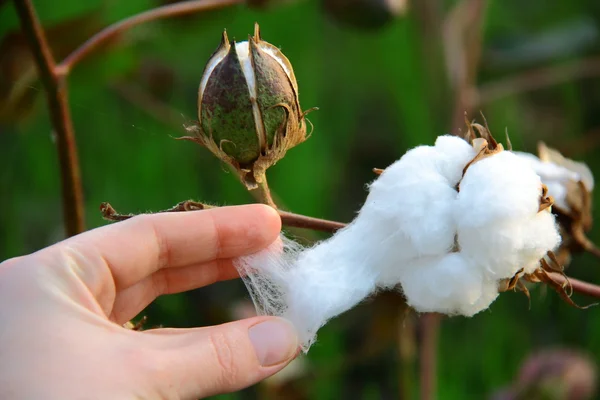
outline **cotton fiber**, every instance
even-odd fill
[[[410,306],[419,312],[438,312],[450,315],[471,316],[488,308],[498,295],[499,282],[521,273],[531,273],[538,267],[540,259],[557,246],[560,240],[550,209],[541,207],[543,188],[540,177],[526,160],[500,148],[489,152],[455,136],[440,136],[434,146],[421,146],[408,151],[402,158],[391,165],[370,185],[367,199],[354,221],[327,240],[307,249],[284,237],[266,250],[235,261],[260,314],[283,316],[290,320],[298,330],[305,352],[314,341],[318,330],[329,319],[351,308],[378,290],[387,289],[401,290]]]
[[[530,153],[518,152],[513,152],[526,163],[539,175],[542,181],[547,186],[549,194],[554,198],[556,206],[565,211],[569,211],[571,208],[567,201],[568,186],[569,182],[577,182],[581,181],[584,185],[587,191],[591,193],[594,187],[594,178],[589,168],[583,163],[578,162],[565,158],[557,151],[540,144],[540,158]]]

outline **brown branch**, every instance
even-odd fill
[[[60,166],[63,204],[63,215],[66,233],[69,237],[84,231],[84,215],[83,198],[79,165],[72,122],[67,102],[68,97],[66,86],[60,82],[55,72],[56,66],[44,33],[34,8],[30,0],[15,0],[14,4],[20,19],[22,29],[27,39],[38,69],[41,80],[46,90],[46,94],[51,120],[57,140],[57,147]]]
[[[597,56],[557,66],[538,68],[513,76],[508,77],[497,81],[481,85],[478,89],[472,89],[469,95],[469,104],[473,107],[477,107],[510,96],[517,94],[536,90],[545,87],[556,85],[574,80],[600,75],[600,56]]]
[[[345,227],[346,224],[339,222],[315,218],[284,211],[278,210],[283,225],[291,227],[303,228],[332,233]]]
[[[333,233],[347,225],[343,223],[315,218],[279,210],[277,210],[281,218],[283,226],[295,227],[309,229],[326,232]],[[168,212],[177,212],[190,211],[214,208],[214,206],[189,200],[179,203],[170,209],[159,211],[159,213]],[[105,219],[113,221],[122,221],[134,217],[136,214],[119,214],[108,202],[101,203],[100,210]]]
[[[427,313],[422,316],[420,322],[421,329],[420,358],[420,400],[432,400],[436,398],[437,382],[437,349],[440,325],[441,319],[441,315],[436,313]]]
[[[257,183],[257,188],[250,191],[253,193],[259,202],[270,206],[274,208],[274,209],[278,209],[277,205],[273,199],[268,183],[267,179],[266,174],[262,176],[262,181]]]
[[[283,225],[293,227],[309,229],[326,232],[333,233],[347,226],[345,223],[335,221],[320,219],[284,211],[278,210]],[[574,292],[600,299],[600,286],[558,274],[553,272],[547,273],[556,281],[562,284],[568,279],[572,286]],[[175,207],[158,212],[177,212],[199,210],[216,207],[202,203],[189,200],[178,203]],[[100,210],[104,218],[111,221],[120,221],[128,219],[135,216],[135,214],[119,214],[108,202],[101,203]]]
[[[67,76],[74,66],[105,43],[120,34],[138,25],[152,21],[195,13],[201,11],[211,10],[231,5],[240,4],[245,0],[190,0],[171,4],[155,8],[135,15],[115,23],[102,30],[84,43],[63,60],[57,67],[57,75],[62,76]],[[19,0],[15,0],[18,4]]]
[[[553,272],[549,272],[548,274],[551,278],[557,282],[562,285],[569,283],[572,287],[573,291],[581,294],[596,298],[600,298],[600,286],[587,282],[565,276],[559,273]]]

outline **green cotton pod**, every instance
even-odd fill
[[[258,158],[260,151],[248,85],[235,46],[230,46],[225,33],[221,45],[209,63],[205,72],[209,74],[199,94],[199,116],[200,126],[204,134],[210,136],[223,151],[241,164],[249,163]]]
[[[221,158],[246,170],[254,170],[255,163],[260,163],[259,169],[264,170],[274,163],[285,154],[285,150],[306,139],[306,127],[299,103],[297,85],[291,64],[278,48],[262,40],[256,24],[254,37],[249,37],[248,41],[238,43],[230,42],[224,32],[221,44],[206,66],[199,89],[198,108],[201,143],[211,142],[207,147]]]

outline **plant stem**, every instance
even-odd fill
[[[420,362],[420,383],[421,391],[420,396],[421,400],[434,400],[436,397],[437,383],[437,349],[440,323],[441,319],[439,314],[435,313],[426,313],[421,318],[421,331]]]
[[[273,199],[271,193],[267,180],[266,174],[262,176],[261,182],[258,182],[257,185],[258,185],[256,189],[253,189],[259,202],[270,206],[278,210],[278,208]]]
[[[194,0],[192,1],[183,1],[158,7],[129,17],[113,24],[104,29],[92,37],[84,43],[63,60],[57,67],[57,75],[62,76],[67,76],[74,66],[105,43],[116,36],[138,25],[152,21],[195,13],[201,11],[216,9],[231,5],[240,4],[245,0]],[[17,4],[19,0],[14,0]]]
[[[331,233],[334,233],[338,230],[343,228],[347,225],[340,222],[321,219],[302,215],[284,211],[278,210],[283,225],[293,227],[309,229]]]
[[[315,218],[283,211],[277,210],[281,218],[283,225],[293,227],[303,228],[332,233],[346,226],[344,223]],[[175,207],[158,212],[181,212],[206,209],[215,208],[212,206],[189,200],[178,203]],[[122,221],[134,217],[136,214],[120,214],[107,202],[101,204],[100,209],[104,218],[111,221]]]
[[[150,21],[218,8],[243,2],[243,0],[198,0],[181,2],[160,7],[143,12],[113,24],[92,37],[72,53],[60,64],[56,64],[31,0],[14,0],[14,4],[20,19],[22,28],[31,48],[41,80],[46,90],[49,111],[56,138],[61,177],[64,223],[67,236],[72,236],[85,230],[83,197],[78,156],[73,126],[68,104],[68,96],[66,78],[76,64],[102,45],[119,34],[140,24]]]
[[[84,215],[83,198],[79,165],[73,126],[67,102],[68,97],[66,85],[61,82],[56,74],[56,66],[44,33],[31,0],[15,0],[14,4],[20,19],[22,29],[27,39],[38,69],[41,80],[46,90],[46,94],[51,120],[57,140],[57,147],[60,166],[63,204],[63,217],[67,236],[72,236],[84,231]]]
[[[568,281],[572,287],[573,291],[581,294],[600,299],[600,286],[590,283],[569,277],[568,276]],[[567,278],[559,273],[553,272],[549,272],[548,274],[554,280],[560,284],[567,284]]]
[[[303,228],[326,232],[333,233],[340,229],[344,228],[347,224],[340,222],[315,218],[303,215],[277,210],[281,218],[283,225],[287,226]],[[574,292],[576,292],[600,299],[600,286],[568,277]],[[120,214],[107,202],[101,204],[100,209],[102,214],[105,219],[113,221],[122,221],[134,217],[136,214]],[[181,212],[213,208],[216,207],[189,200],[178,203],[175,207],[160,212]],[[557,273],[549,273],[549,275],[559,283],[566,283],[566,278]]]

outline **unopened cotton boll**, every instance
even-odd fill
[[[277,315],[289,319],[297,329],[304,351],[308,350],[319,328],[331,318],[351,308],[377,290],[401,287],[408,303],[418,312],[437,312],[470,316],[488,308],[498,295],[498,284],[500,280],[512,277],[522,269],[526,273],[533,272],[542,257],[560,241],[550,209],[539,211],[542,188],[540,178],[526,162],[510,152],[496,151],[479,160],[474,147],[458,137],[441,136],[433,146],[421,146],[411,150],[384,171],[369,187],[369,195],[354,221],[329,239],[306,249],[285,237],[265,251],[239,259],[236,263],[260,314]]]

